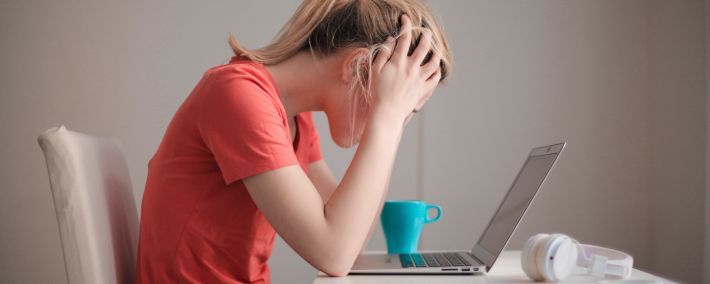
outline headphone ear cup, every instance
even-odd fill
[[[563,280],[571,275],[573,270],[577,265],[578,253],[578,249],[574,240],[566,236],[561,241],[559,245],[555,245],[553,255],[551,260],[548,260],[551,267],[550,279],[554,281],[558,281]]]
[[[523,251],[521,257],[521,264],[523,270],[529,278],[535,281],[544,281],[545,279],[541,273],[537,261],[537,254],[539,253],[540,249],[545,242],[545,240],[549,238],[549,234],[538,234],[529,238],[525,243],[523,247]]]
[[[522,269],[529,278],[532,278],[531,274],[532,274],[530,266],[530,262],[529,257],[530,259],[531,251],[532,247],[540,234],[536,234],[528,238],[524,244],[523,244],[520,261],[521,263],[521,267]]]
[[[555,282],[559,280],[555,276],[553,262],[555,253],[561,242],[565,240],[566,236],[562,234],[552,234],[541,242],[539,246],[538,251],[535,257],[535,263],[537,264],[538,270],[540,274],[545,281]]]

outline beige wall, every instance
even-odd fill
[[[650,86],[652,110],[652,129],[650,139],[652,143],[651,196],[651,264],[659,274],[673,276],[690,283],[702,282],[704,228],[704,196],[705,168],[704,153],[705,149],[704,132],[705,126],[704,5],[703,1],[668,1],[658,0],[651,3],[649,17]]]
[[[705,166],[705,234],[704,251],[705,255],[703,268],[704,272],[704,283],[710,283],[710,114],[710,87],[710,0],[705,0],[705,83]]]
[[[688,282],[700,283],[702,275],[704,161],[703,1],[554,1],[490,1],[429,1],[443,22],[456,58],[455,74],[407,129],[394,171],[389,198],[421,198],[444,205],[444,219],[427,227],[422,242],[422,248],[469,249],[477,239],[532,146],[566,140],[570,145],[510,245],[515,250],[530,235],[537,232],[566,232],[582,241],[614,247],[633,253],[640,268]],[[34,139],[42,130],[62,123],[75,130],[118,137],[125,144],[136,196],[142,194],[146,164],[157,147],[169,119],[206,68],[224,62],[230,53],[225,42],[227,32],[233,32],[246,46],[259,47],[270,41],[300,1],[239,1],[182,2],[116,1],[0,1],[0,134],[0,187],[5,196],[0,201],[0,283],[61,283],[64,273],[59,239],[43,158]],[[274,283],[307,283],[315,272],[279,239],[271,261]],[[323,114],[316,115],[326,159],[339,177],[344,171],[353,150],[340,150],[330,141]],[[378,225],[368,249],[384,249],[382,234]]]
[[[425,240],[427,245],[451,248],[468,248],[481,233],[512,181],[531,147],[563,141],[568,141],[568,148],[510,244],[510,248],[519,248],[526,238],[537,232],[564,232],[586,242],[623,248],[637,257],[639,265],[647,267],[649,258],[648,178],[650,117],[646,44],[646,5],[642,1],[475,1],[449,5],[435,5],[442,11],[444,23],[450,34],[465,35],[451,38],[458,65],[451,84],[443,89],[427,109],[424,119],[424,189],[426,199],[442,203],[449,213],[443,221],[430,227]]]

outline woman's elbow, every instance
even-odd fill
[[[320,267],[315,267],[327,275],[331,277],[340,277],[348,275],[354,263],[354,261],[357,255],[351,255],[351,253],[346,253],[343,252],[335,254],[330,254],[326,257],[322,258],[321,261]]]
[[[349,273],[349,271],[345,272],[341,272],[331,273],[326,273],[327,276],[332,277],[343,277],[348,275]]]
[[[321,271],[330,277],[343,277],[348,275],[352,267],[352,263],[351,265],[345,265],[337,266],[333,265],[332,267],[325,268]]]

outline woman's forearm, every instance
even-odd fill
[[[366,239],[385,195],[388,181],[396,155],[402,132],[402,124],[379,117],[374,113],[360,141],[358,149],[339,186],[325,206],[325,216],[328,229],[339,247],[338,251],[348,260],[351,266]]]

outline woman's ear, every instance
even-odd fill
[[[346,84],[350,84],[351,82],[357,74],[356,69],[361,67],[361,73],[365,66],[369,63],[368,59],[369,49],[365,48],[354,48],[350,49],[345,49],[343,56],[344,60],[341,61],[340,72],[341,70],[341,81]]]

